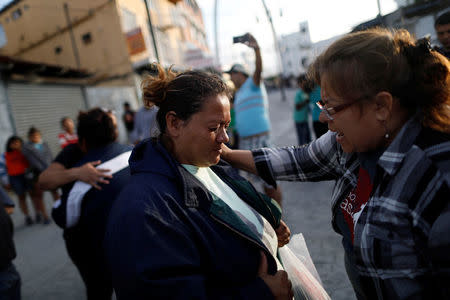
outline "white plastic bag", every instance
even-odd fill
[[[312,300],[326,300],[331,299],[323,287],[318,274],[311,259],[311,258],[302,234],[293,235],[290,243],[279,249],[279,254],[283,265],[292,283],[294,294],[294,299],[297,300],[303,299]]]

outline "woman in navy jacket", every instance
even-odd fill
[[[175,74],[170,70],[166,72],[160,67],[158,77],[148,77],[143,83],[144,98],[148,104],[155,104],[160,107],[157,118],[161,133],[158,139],[145,140],[134,149],[129,162],[132,175],[130,182],[122,191],[112,209],[105,241],[106,256],[111,270],[114,289],[118,299],[292,299],[291,284],[276,257],[277,247],[289,242],[289,230],[281,220],[281,208],[271,199],[256,192],[252,185],[240,176],[228,165],[220,161],[221,146],[229,140],[226,131],[230,121],[230,111],[229,94],[226,86],[219,77],[207,73],[192,71]]]

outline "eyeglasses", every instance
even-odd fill
[[[363,97],[361,97],[351,102],[347,103],[346,103],[332,107],[328,107],[328,108],[325,107],[325,103],[321,98],[320,100],[316,102],[316,104],[325,114],[329,120],[333,120],[335,119],[331,116],[333,115],[340,111],[341,111],[357,102],[368,97],[365,96]]]

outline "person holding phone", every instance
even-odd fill
[[[270,133],[271,127],[269,118],[267,93],[261,78],[262,72],[262,58],[259,46],[255,38],[250,33],[232,38],[234,43],[242,43],[253,49],[255,53],[255,71],[251,77],[246,68],[240,64],[235,64],[227,72],[236,89],[234,100],[234,106],[236,122],[235,127],[239,136],[239,148],[248,150],[271,146],[270,137]],[[282,197],[280,189],[268,185],[261,179],[257,176],[249,173],[245,175],[257,188],[261,187],[268,196],[274,199],[281,205]]]

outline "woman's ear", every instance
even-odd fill
[[[183,121],[179,118],[178,117],[174,111],[168,111],[166,115],[166,128],[168,135],[174,137],[179,136],[181,127],[182,127],[183,123]]]
[[[389,92],[383,91],[384,92],[379,92],[375,97],[374,101],[375,107],[375,116],[378,121],[382,121],[383,122],[387,121],[392,114],[393,104],[393,97]]]

